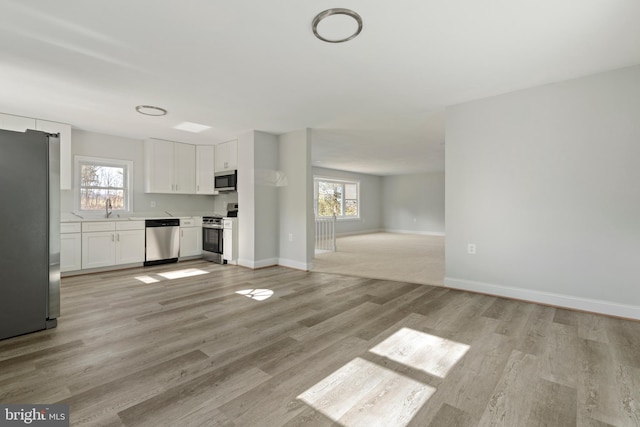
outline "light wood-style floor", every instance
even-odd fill
[[[254,271],[193,260],[185,263],[66,278],[62,282],[62,315],[57,329],[0,341],[0,403],[69,403],[72,425],[121,426],[481,426],[640,426],[640,323],[576,312],[425,285],[298,271],[278,267]]]

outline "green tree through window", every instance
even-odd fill
[[[107,201],[111,202],[111,209],[115,211],[129,211],[129,175],[131,172],[131,162],[92,158],[82,158],[77,160],[79,201],[78,206],[80,210],[89,211],[98,211],[106,209]]]
[[[316,195],[316,214],[320,217],[329,217],[334,215],[338,218],[359,218],[359,183],[355,181],[343,181],[317,178],[315,179]]]

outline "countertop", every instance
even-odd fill
[[[61,215],[60,223],[83,222],[101,222],[124,221],[135,221],[151,219],[182,219],[199,218],[204,216],[200,214],[185,214],[181,213],[180,215],[163,215],[159,213],[144,213],[146,214],[135,213],[131,215],[114,214],[108,218],[105,218],[104,215],[100,216],[90,215],[92,216],[84,216],[79,213],[79,217],[69,213]],[[212,215],[210,212],[206,215]]]

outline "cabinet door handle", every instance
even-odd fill
[[[116,241],[115,240],[114,234],[111,235],[112,239],[112,242]]]
[[[184,230],[181,230],[181,237],[185,236],[184,235]]]
[[[116,239],[118,243],[120,241],[119,232],[117,235],[117,239]]]

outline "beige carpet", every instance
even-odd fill
[[[445,238],[440,236],[433,236],[390,233],[373,233],[341,237],[337,238],[337,251],[316,254],[313,264],[313,272],[319,272],[341,274],[354,276],[443,286],[445,265],[444,258],[444,248]]]

